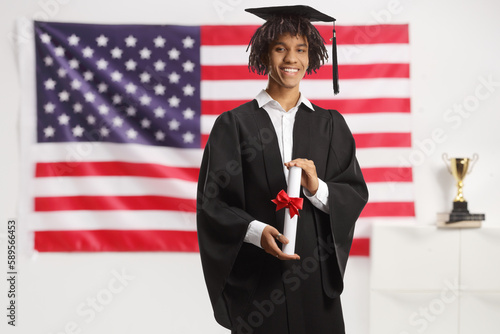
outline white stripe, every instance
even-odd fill
[[[196,182],[187,181],[172,179],[158,179],[138,177],[118,177],[71,177],[49,178],[37,178],[34,183],[35,187],[33,195],[37,197],[54,196],[145,196],[150,195],[194,199],[196,198]],[[412,183],[402,182],[374,182],[368,184],[370,196],[370,202],[405,202],[414,200],[413,187]]]
[[[387,223],[402,223],[410,225],[416,223],[416,217],[370,217],[368,218],[359,218],[356,223],[354,234],[354,238],[367,238],[371,237],[372,233],[372,228],[373,224],[382,222]]]
[[[364,148],[360,149],[357,149],[356,155],[360,165],[362,168],[385,167],[410,167],[411,163],[409,162],[408,157],[411,152],[411,148]]]
[[[33,147],[31,153],[35,161],[44,162],[50,162],[67,161],[69,167],[82,161],[117,161],[143,163],[152,163],[178,167],[199,167],[202,155],[202,149],[187,149],[163,147],[154,147],[145,145],[133,144],[100,143],[90,142],[83,142],[81,143],[45,143],[39,144]]]
[[[61,211],[59,212],[39,212],[30,214],[29,219],[32,229],[38,231],[61,230],[104,230],[108,229],[113,230],[167,230],[196,231],[196,214],[192,212],[164,211]]]
[[[412,202],[415,200],[413,182],[373,182],[371,183],[366,183],[369,191],[369,202]]]
[[[203,46],[203,44],[200,48],[200,61],[201,65],[221,65],[225,66],[230,65],[248,65],[248,60],[249,54],[246,50],[247,46],[242,45],[230,46]]]
[[[368,114],[345,114],[344,117],[352,133],[356,134],[359,133],[407,133],[411,132],[411,115],[408,113],[372,113]]]
[[[338,63],[342,65],[363,64],[388,63],[409,63],[410,59],[410,48],[408,44],[364,44],[360,45],[337,45]],[[246,52],[247,45],[237,45],[235,46],[201,46],[200,54],[201,58],[201,65],[217,65],[221,66],[234,65],[248,65],[248,60],[249,52]],[[331,48],[327,47],[329,58],[327,63],[331,63]]]
[[[351,132],[355,134],[360,133],[407,133],[411,132],[411,115],[408,113],[375,113],[371,114],[348,114],[344,115],[345,119],[349,126]],[[209,134],[218,115],[201,115],[201,134]]]
[[[331,80],[310,80],[306,79],[302,80],[300,90],[309,99],[317,99],[332,98],[345,99],[378,98],[390,97],[395,98],[409,98],[410,87],[409,84],[409,79],[401,78],[380,78],[376,79],[352,79],[342,80],[340,94],[334,96],[332,90],[332,84]],[[265,87],[267,80],[222,80],[218,81],[201,81],[201,100],[251,100],[255,98],[257,92],[261,90]]]
[[[210,134],[212,128],[218,116],[216,115],[202,115],[201,118],[201,124],[200,122],[201,132],[203,134]]]
[[[364,44],[362,45],[341,45],[337,47],[338,53],[338,64],[343,65],[369,64],[386,63],[410,63],[410,48],[408,44]],[[331,63],[331,51],[329,47],[329,63]]]
[[[29,215],[29,221],[33,230],[39,231],[62,230],[100,230],[104,229],[117,230],[165,230],[196,231],[196,214],[189,212],[163,211],[62,211],[58,212],[52,212],[34,213]],[[371,217],[369,218],[359,218],[356,223],[354,237],[359,238],[370,237],[373,223],[388,222],[413,224],[417,221],[415,217]]]
[[[110,176],[102,177],[96,176],[94,177],[79,177],[37,178],[34,183],[34,196],[42,197],[47,196],[148,196],[146,195],[173,197],[189,199],[196,199],[196,182],[173,179],[164,179],[140,177],[116,176]]]

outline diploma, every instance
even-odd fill
[[[298,214],[294,214],[291,218],[290,209],[286,208],[285,216],[284,221],[284,226],[283,235],[289,240],[289,244],[283,244],[283,248],[282,251],[286,254],[292,255],[295,254],[295,249],[297,228]],[[289,168],[288,184],[287,193],[289,197],[293,198],[293,197],[297,198],[300,197],[300,191],[302,168],[294,166]]]

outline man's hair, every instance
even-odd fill
[[[267,74],[268,70],[266,64],[262,61],[268,58],[270,44],[278,39],[282,34],[289,34],[292,36],[302,36],[308,41],[309,66],[306,73],[310,74],[314,71],[315,73],[328,58],[328,54],[326,49],[324,40],[316,28],[311,24],[309,19],[301,16],[292,15],[290,16],[274,16],[267,20],[266,23],[259,27],[252,37],[247,49],[250,48],[249,62],[248,66],[251,71],[260,74]]]

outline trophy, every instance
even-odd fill
[[[453,209],[446,220],[446,224],[461,222],[467,223],[478,222],[480,227],[480,222],[485,219],[485,214],[470,214],[468,208],[468,204],[463,195],[463,181],[466,175],[472,171],[473,164],[478,160],[478,155],[474,154],[472,159],[470,158],[448,158],[447,154],[443,154],[443,159],[448,169],[455,179],[457,183],[457,194],[454,199],[453,204]]]

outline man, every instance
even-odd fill
[[[328,57],[323,40],[310,21],[319,17],[333,19],[306,6],[288,6],[246,10],[268,20],[252,37],[249,66],[253,71],[268,75],[268,85],[254,100],[220,115],[215,123],[206,146],[200,171],[197,205],[197,224],[201,257],[206,281],[216,320],[234,333],[271,333],[275,334],[316,333],[344,333],[344,325],[339,295],[343,288],[343,276],[352,240],[355,222],[367,201],[368,192],[355,156],[355,142],[343,118],[337,111],[323,109],[314,105],[300,93],[300,82],[304,75],[316,71]],[[277,211],[272,199],[287,185],[288,169],[294,165],[302,168],[301,184],[304,201],[298,222],[295,254],[289,255],[282,252],[279,245],[290,242],[283,235],[284,210]]]

